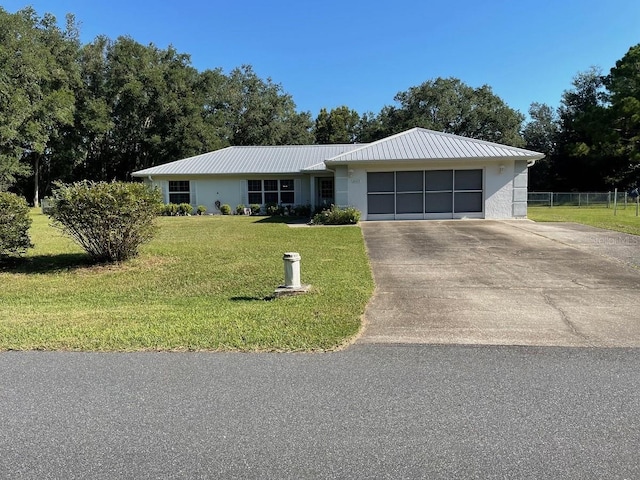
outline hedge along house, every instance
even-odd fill
[[[527,168],[545,155],[532,151],[419,128],[415,128],[369,144],[231,147],[136,172],[132,174],[161,189],[165,202],[205,205],[209,211],[215,211],[216,202],[232,205],[269,204],[324,206],[332,204],[352,206],[360,210],[364,220],[480,218],[494,219],[525,218],[527,210]]]

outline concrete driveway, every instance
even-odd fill
[[[376,282],[376,291],[365,313],[365,329],[357,343],[402,343],[585,346],[611,347],[640,346],[640,237],[573,224],[541,224],[528,221],[464,221],[364,222],[362,227]]]

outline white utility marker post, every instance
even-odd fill
[[[300,273],[300,263],[301,257],[299,253],[293,252],[288,252],[283,254],[285,280],[284,285],[285,288],[301,288]]]
[[[287,252],[283,254],[284,270],[284,275],[285,279],[284,284],[278,287],[275,291],[275,296],[290,295],[309,292],[310,285],[301,285],[300,266],[301,255],[296,252]]]

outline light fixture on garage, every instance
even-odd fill
[[[499,172],[501,175],[504,171],[505,170],[505,166],[502,164],[500,165],[499,166]]]

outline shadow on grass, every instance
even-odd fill
[[[264,301],[270,301],[274,299],[275,298],[271,295],[263,297],[238,296],[232,297],[230,297],[230,301],[241,302]]]
[[[88,267],[96,265],[88,255],[81,253],[68,253],[70,254],[39,255],[28,257],[6,259],[0,266],[0,272],[9,273],[36,274],[43,274],[76,269]]]
[[[269,217],[263,217],[260,219],[255,221],[254,223],[266,223],[287,224],[306,224],[309,222],[309,218],[297,217],[274,216]]]

